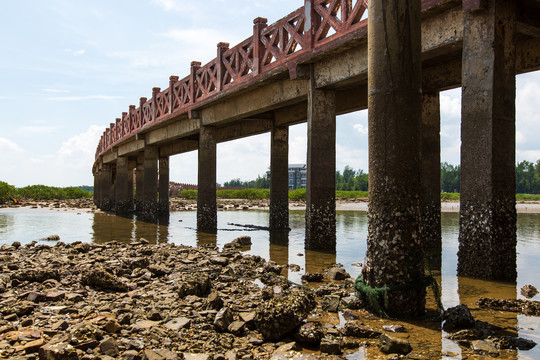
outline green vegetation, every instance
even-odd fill
[[[261,178],[260,174],[255,180],[247,181],[242,181],[238,178],[228,181],[223,184],[223,187],[239,188],[252,189],[270,189],[270,181],[266,173]]]
[[[516,192],[520,194],[540,194],[540,159],[534,165],[532,162],[526,161],[519,162],[516,167]]]
[[[354,171],[351,167],[347,165],[344,169],[342,174],[338,171],[336,171],[336,190],[347,191],[368,191],[368,174],[363,172],[363,170]],[[346,195],[342,197],[347,197]]]
[[[296,201],[305,201],[306,197],[306,189],[296,189],[298,190],[289,191],[289,200]]]
[[[460,187],[461,169],[460,165],[455,166],[447,163],[446,161],[441,164],[441,172],[440,176],[441,190],[444,193],[460,193]]]
[[[441,199],[448,200],[459,200],[460,198],[460,193],[441,193]]]
[[[231,189],[226,189],[224,190],[217,190],[216,195],[218,198],[225,199],[250,199],[252,200],[257,199],[261,200],[270,198],[270,189],[241,189],[237,190]]]
[[[92,196],[92,193],[85,191],[78,187],[70,187],[62,188],[40,185],[35,185],[17,188],[2,181],[0,181],[0,203],[3,203],[11,199],[9,197],[38,200],[58,200],[71,199],[88,198]]]

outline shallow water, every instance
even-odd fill
[[[252,236],[252,245],[245,252],[273,260],[280,264],[297,264],[303,269],[299,272],[287,271],[288,280],[299,283],[303,272],[317,272],[334,263],[341,263],[354,278],[360,274],[361,268],[355,264],[362,262],[366,251],[367,217],[364,211],[337,211],[337,253],[331,254],[304,250],[304,211],[290,211],[290,231],[289,235],[273,234],[263,230],[253,230],[232,224],[239,224],[267,226],[269,215],[267,211],[223,211],[218,213],[218,234],[200,233],[196,231],[196,212],[180,212],[170,213],[169,226],[152,224],[103,213],[93,213],[22,208],[18,209],[0,209],[0,244],[19,241],[23,244],[52,235],[59,235],[63,242],[81,241],[101,243],[113,240],[123,242],[144,238],[153,243],[169,242],[194,246],[207,244],[221,246],[239,236],[246,235]],[[443,306],[447,308],[463,303],[471,308],[476,319],[506,328],[510,332],[540,344],[540,318],[502,312],[496,312],[476,309],[475,301],[480,297],[524,298],[518,291],[523,285],[531,284],[540,289],[540,214],[518,214],[517,284],[504,283],[456,277],[459,223],[457,213],[442,213],[442,231],[443,241],[442,264],[440,269],[433,269],[433,273],[440,282]],[[425,322],[400,322],[410,329],[410,341],[428,350],[424,358],[464,359],[479,358],[462,351],[458,345],[452,341],[444,339],[445,333],[440,330],[440,324]],[[540,359],[540,345],[528,351],[501,351],[501,359]],[[348,357],[352,359],[375,358],[381,354],[373,348],[365,347]],[[335,319],[328,320],[338,324],[344,320],[336,315]],[[540,300],[539,294],[532,300]]]

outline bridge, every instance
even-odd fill
[[[424,251],[441,248],[440,215],[440,91],[462,86],[461,166],[462,170],[458,275],[516,281],[515,145],[515,75],[540,69],[540,0],[401,0],[389,2],[358,0],[305,0],[304,6],[269,26],[265,18],[254,19],[252,36],[231,48],[226,42],[217,44],[217,57],[205,65],[192,61],[188,77],[171,76],[168,89],[153,88],[151,98],[142,98],[104,131],[97,148],[93,171],[95,182],[95,203],[102,209],[128,215],[135,208],[140,217],[151,220],[168,214],[169,156],[198,149],[198,195],[197,226],[200,231],[217,231],[216,186],[216,144],[271,131],[271,191],[270,228],[277,231],[288,229],[287,171],[288,159],[288,126],[304,122],[308,123],[306,248],[335,252],[335,115],[369,108],[369,171],[370,193],[368,249],[363,273],[367,285],[375,287],[391,284],[409,284],[422,278]],[[424,308],[425,289],[412,288],[390,295],[390,313],[400,315],[420,314]]]

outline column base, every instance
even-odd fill
[[[197,230],[200,231],[213,233],[217,232],[217,215],[216,208],[211,206],[209,207],[198,207],[197,212]]]
[[[143,203],[145,202],[141,203],[140,210],[138,206],[138,209],[137,214],[139,219],[143,221],[155,223],[157,223],[159,219],[159,214],[158,207],[157,203]]]
[[[117,201],[115,209],[116,214],[120,216],[127,216],[132,214],[134,210],[133,207],[133,202],[129,201]]]
[[[426,262],[430,270],[436,270],[440,271],[442,263],[442,248],[441,225],[441,215],[440,202],[434,202],[428,205],[424,205],[422,209],[422,217],[420,231],[423,243]]]
[[[284,204],[270,204],[270,219],[269,224],[270,230],[275,231],[290,231],[289,223],[288,202]]]
[[[517,276],[516,263],[516,216],[515,201],[509,200],[483,202],[467,202],[460,205],[460,228],[458,258],[458,275],[486,279],[508,281],[516,281]]]
[[[305,248],[309,250],[317,250],[335,252],[336,250],[336,222],[335,201],[331,204],[329,203],[325,206],[317,207],[313,205],[306,209],[306,231]]]

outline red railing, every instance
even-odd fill
[[[367,20],[362,18],[367,9],[367,0],[305,0],[305,5],[287,16],[268,26],[264,18],[254,19],[253,35],[231,49],[227,43],[218,43],[217,57],[203,66],[198,62],[192,62],[190,75],[181,80],[176,76],[170,76],[169,88],[162,90],[154,87],[151,99],[141,98],[138,109],[133,104],[126,113],[106,130],[100,140],[96,152],[96,159],[114,146],[131,137],[140,131],[145,130],[162,121],[170,114],[182,114],[198,106],[202,102],[208,102],[223,91],[232,92],[236,89],[262,79],[281,70],[295,69],[297,63],[339,46],[350,39],[350,35],[363,36],[367,31]]]

